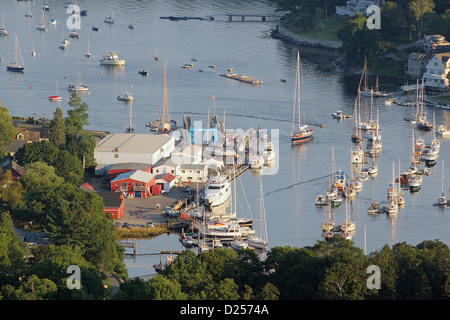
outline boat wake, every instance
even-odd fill
[[[308,180],[295,183],[291,185],[281,188],[271,191],[265,194],[266,197],[274,193],[290,189],[298,185],[316,181],[322,179],[327,178],[331,176],[331,174],[328,174],[326,175]]]

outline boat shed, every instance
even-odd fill
[[[102,175],[108,172],[109,168],[115,164],[136,163],[146,164],[150,166],[165,158],[169,157],[174,150],[175,146],[175,140],[173,136],[165,134],[152,134],[120,133],[118,134],[109,134],[97,143],[94,153],[94,157],[98,165],[95,171],[95,175]]]
[[[165,191],[163,192],[168,192],[175,186],[176,178],[175,176],[170,173],[165,173],[167,174],[164,174],[156,176],[156,182],[155,180],[156,185],[161,185],[161,190]]]
[[[109,169],[108,174],[110,179],[113,179],[122,173],[127,172],[139,170],[151,173],[152,169],[152,165],[140,163],[120,163],[112,165]]]
[[[107,214],[111,214],[113,218],[113,219],[117,220],[121,218],[123,216],[124,206],[124,197],[122,193],[114,192],[98,192],[98,196],[99,195],[103,198],[104,208],[104,213]]]
[[[150,189],[155,183],[155,176],[151,173],[140,170],[125,172],[119,175],[111,181],[111,192],[121,192],[128,197],[136,197],[145,198],[150,195]]]

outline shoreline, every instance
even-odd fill
[[[336,41],[311,38],[298,35],[286,28],[281,26],[281,21],[271,32],[270,34],[272,38],[277,39],[289,44],[301,47],[305,49],[307,58],[319,64],[326,64],[320,68],[337,71],[349,76],[357,77],[361,76],[362,71],[362,67],[352,65],[345,62],[344,55],[342,48],[342,42]],[[381,79],[400,80],[404,81],[413,80],[404,74],[402,77],[394,76],[378,75],[372,72],[371,71],[370,76],[377,76]],[[333,59],[333,61],[329,61],[329,57]]]

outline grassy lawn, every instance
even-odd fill
[[[312,38],[319,39],[336,41],[340,41],[337,37],[337,32],[344,24],[345,20],[340,18],[332,17],[328,17],[320,20],[315,18],[314,22],[314,26],[311,30],[305,31],[301,30],[296,26],[300,17],[289,17],[283,25],[287,28],[296,33],[302,36]]]
[[[450,103],[450,96],[448,95],[446,96],[431,96],[427,97],[438,102],[446,103]]]

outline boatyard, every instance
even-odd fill
[[[0,77],[1,107],[13,117],[14,137],[5,149],[8,154],[1,162],[3,170],[11,172],[11,189],[24,180],[21,202],[4,201],[15,218],[26,214],[23,225],[40,228],[58,241],[73,234],[60,232],[55,223],[73,214],[79,214],[83,241],[94,240],[104,249],[115,247],[100,241],[99,230],[111,229],[119,238],[125,250],[124,267],[130,278],[151,279],[180,255],[203,259],[202,253],[226,247],[231,257],[243,255],[243,249],[263,266],[269,252],[286,249],[343,243],[365,259],[386,245],[409,243],[413,246],[423,241],[437,239],[448,245],[450,194],[450,109],[449,86],[438,89],[429,83],[436,76],[407,78],[377,76],[373,71],[387,56],[406,57],[420,48],[420,40],[404,51],[387,54],[378,60],[361,56],[354,74],[342,71],[343,54],[339,49],[319,60],[312,49],[271,35],[281,24],[277,3],[266,1],[252,3],[209,1],[181,6],[175,1],[157,1],[152,7],[143,2],[124,3],[112,0],[109,5],[84,1],[79,5],[86,10],[79,29],[68,29],[65,23],[69,15],[63,5],[23,1],[3,7],[8,34],[0,38],[4,77]],[[92,243],[84,243],[79,252],[88,252],[93,260],[104,256],[120,260],[120,254],[91,250]],[[438,67],[450,71],[450,57],[440,53],[429,58],[444,63]],[[105,224],[97,229],[89,226],[92,217]],[[261,271],[268,280],[276,272],[274,268]],[[101,218],[86,213],[92,208],[98,210]],[[40,188],[38,177],[50,177]],[[29,167],[34,174],[27,182],[26,173]],[[73,199],[80,199],[79,207],[68,203]],[[66,126],[62,135],[57,124]],[[222,278],[215,288],[227,283]]]

